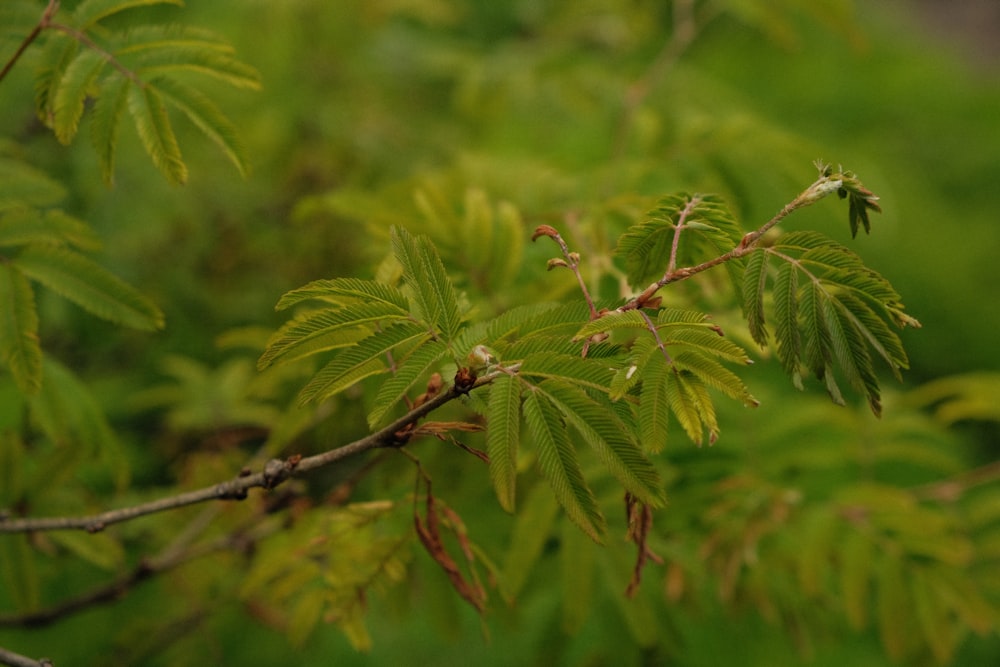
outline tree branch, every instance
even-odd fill
[[[475,380],[464,388],[456,385],[429,400],[375,433],[343,446],[305,458],[295,455],[283,460],[273,459],[266,462],[260,472],[255,473],[245,470],[234,478],[203,488],[133,506],[80,517],[20,518],[0,517],[0,533],[16,533],[76,529],[96,533],[110,525],[127,521],[146,515],[158,513],[213,500],[243,500],[251,488],[273,489],[291,478],[373,449],[404,446],[409,436],[405,429],[436,409],[474,389],[492,382],[501,372],[495,371]]]
[[[738,245],[728,252],[694,266],[673,268],[676,248],[672,248],[670,264],[663,277],[650,285],[640,294],[622,306],[617,310],[624,311],[644,308],[654,298],[657,291],[668,284],[689,278],[697,274],[729,261],[742,257],[757,249],[760,239],[783,219],[796,210],[815,203],[829,194],[838,190],[843,184],[843,174],[823,175],[760,227],[744,236]],[[687,207],[682,213],[675,231],[674,242],[676,246],[681,226],[688,211]]]
[[[30,45],[35,41],[44,29],[48,28],[51,24],[52,19],[59,9],[59,0],[50,0],[37,24],[21,43],[15,52],[12,56],[0,71],[0,82],[4,79]]]
[[[48,658],[34,659],[12,652],[0,647],[0,664],[12,667],[53,667],[53,663]]]

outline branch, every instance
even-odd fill
[[[96,533],[110,525],[127,521],[143,516],[172,510],[212,500],[243,500],[251,488],[274,489],[289,479],[373,449],[403,446],[410,435],[406,429],[434,410],[474,389],[492,382],[502,371],[495,371],[468,383],[456,384],[377,432],[343,446],[309,457],[294,455],[284,460],[274,459],[267,461],[260,472],[252,473],[246,468],[236,477],[207,487],[133,506],[82,517],[20,518],[0,517],[0,533],[10,533],[78,529]]]
[[[53,663],[48,658],[34,659],[12,652],[0,647],[0,664],[6,665],[10,667],[52,667]]]
[[[548,266],[549,270],[558,267],[570,268],[577,280],[578,284],[590,310],[591,319],[596,319],[599,315],[579,268],[580,254],[570,251],[565,241],[556,229],[549,225],[541,225],[536,228],[531,240],[535,241],[539,236],[549,236],[560,248],[565,259],[556,258],[549,260]]]
[[[21,43],[13,55],[0,71],[0,82],[4,79],[30,45],[34,42],[43,30],[50,27],[52,18],[57,12],[59,8],[59,0],[50,0],[37,24]]]
[[[746,234],[737,246],[728,252],[697,265],[679,268],[673,268],[675,261],[675,249],[683,222],[689,209],[682,210],[675,232],[674,240],[668,268],[662,278],[648,286],[643,292],[619,308],[622,312],[646,307],[654,298],[657,291],[668,284],[689,278],[697,274],[729,261],[742,257],[757,249],[760,239],[783,219],[796,210],[813,204],[831,193],[839,190],[844,182],[841,174],[826,175],[824,174],[759,228]]]

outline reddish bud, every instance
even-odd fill
[[[537,226],[531,238],[532,242],[541,236],[547,236],[554,239],[559,239],[559,232],[553,227],[546,224]]]
[[[548,260],[547,265],[547,270],[551,271],[552,269],[561,267],[563,268],[567,268],[569,267],[568,263],[564,260],[560,258],[553,258]]]

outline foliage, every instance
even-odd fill
[[[742,633],[762,619],[756,641],[836,663],[839,646],[914,664],[958,662],[1000,627],[997,466],[978,442],[996,431],[997,379],[985,368],[898,390],[883,384],[883,372],[910,384],[933,367],[914,351],[904,328],[921,326],[901,302],[922,296],[893,272],[912,249],[896,233],[897,177],[864,157],[882,201],[853,172],[819,162],[816,180],[801,190],[806,161],[831,148],[778,116],[771,124],[710,75],[713,58],[749,51],[741,35],[797,48],[832,32],[860,44],[866,31],[848,3],[760,2],[586,3],[586,8],[441,2],[254,3],[243,41],[264,75],[238,58],[230,41],[188,22],[169,0],[85,0],[68,3],[8,2],[0,83],[22,93],[29,72],[36,118],[0,143],[0,457],[0,643],[27,654],[44,645],[59,664],[113,653],[129,663],[186,664],[209,653],[249,665],[288,660],[288,646],[317,660],[354,660],[321,624],[335,624],[349,645],[385,662],[412,662],[455,626],[496,636],[483,663],[703,663],[746,658],[716,641],[718,623]],[[160,196],[120,130],[128,117],[147,161],[173,186],[188,182],[188,162],[213,164],[203,138],[249,182],[236,187],[214,170]],[[263,80],[276,87],[282,111],[222,112]],[[31,523],[49,517],[100,516],[124,507],[114,526],[83,521],[90,535]],[[239,33],[241,11],[192,7],[194,17]],[[147,333],[170,326],[155,339],[109,330],[106,323]],[[185,510],[193,497],[235,500]],[[75,150],[86,128],[97,157]],[[848,225],[829,224],[839,198]],[[279,637],[245,631],[251,623],[278,631]],[[461,662],[480,650],[461,640]],[[813,397],[811,376],[833,401]],[[267,319],[275,298],[284,323]],[[276,75],[286,57],[295,76]]]

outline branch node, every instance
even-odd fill
[[[267,489],[273,489],[287,479],[291,470],[291,466],[284,461],[277,459],[271,459],[265,463],[263,473],[263,486]]]

